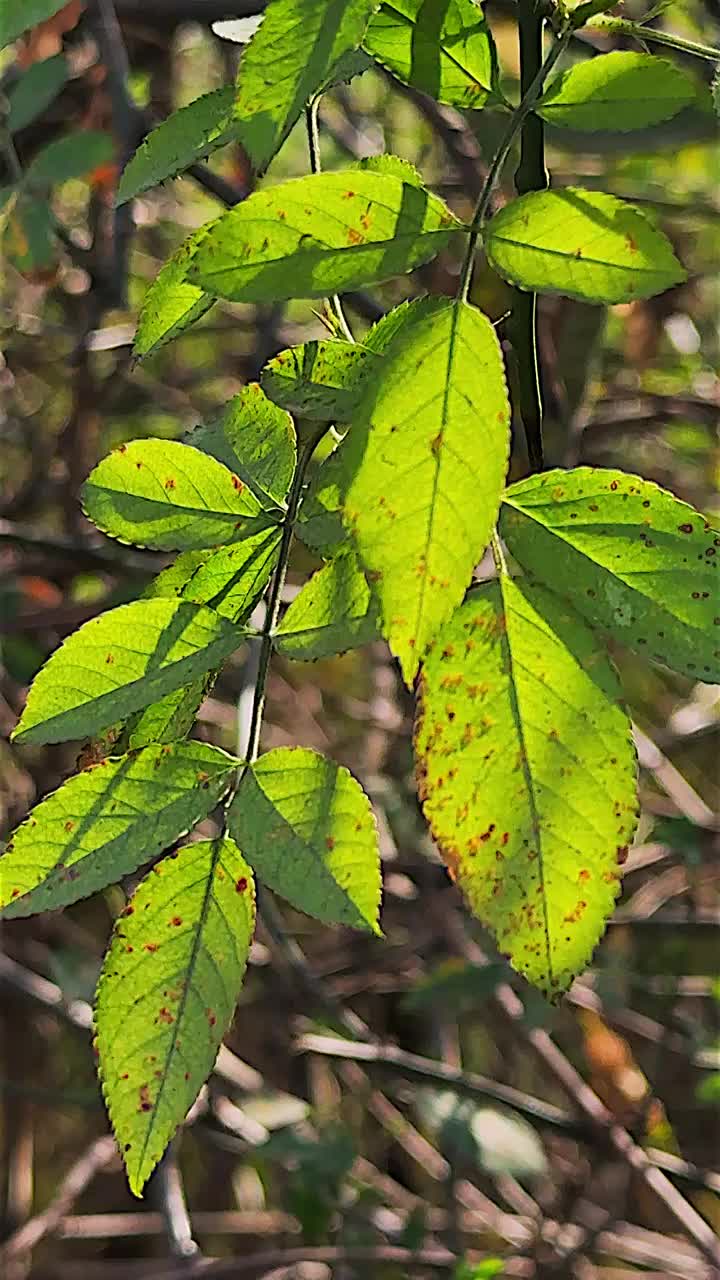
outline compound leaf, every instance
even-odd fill
[[[580,614],[638,652],[695,679],[720,682],[720,640],[719,595],[720,529],[713,529],[700,513],[654,484],[632,474],[582,466],[573,470],[547,472],[513,484],[506,492],[500,527],[511,553],[527,572],[562,592]]]
[[[414,0],[386,0],[371,21],[363,46],[371,56],[401,81],[425,92],[439,102],[463,108],[481,109],[491,93],[494,68],[494,48],[491,36],[480,7],[471,0]]]
[[[491,322],[472,306],[443,299],[423,299],[408,307],[403,324],[385,349],[380,371],[368,386],[339,454],[344,472],[344,516],[382,611],[384,633],[410,684],[424,652],[460,600],[490,538],[496,520],[506,472],[509,448],[509,406],[500,347]]]
[[[260,508],[254,495],[239,477],[208,454],[183,443],[150,438],[137,440],[120,446],[97,465],[82,488],[83,508],[90,519],[105,533],[122,541],[160,550],[205,548],[238,539],[246,532],[249,520],[258,515]]]
[[[8,919],[66,906],[116,882],[156,856],[210,813],[221,797],[238,762],[219,749],[197,742],[161,746],[156,744],[120,758],[104,760],[76,774],[33,809],[24,823],[16,830],[0,860],[0,913]]]
[[[379,625],[377,605],[354,552],[345,550],[324,566],[309,580],[288,608],[274,637],[275,648],[287,658],[303,661],[329,657],[378,639]]]
[[[188,443],[210,455],[238,474],[264,507],[283,505],[296,467],[296,440],[294,426],[289,414],[272,402],[257,383],[250,383],[226,404],[222,417],[214,423],[197,427],[187,436]]]
[[[415,744],[419,788],[424,810],[446,863],[468,899],[471,909],[492,932],[515,968],[551,998],[560,994],[586,965],[613,908],[620,873],[636,823],[636,774],[629,720],[619,700],[618,680],[602,645],[569,606],[537,585],[505,577],[474,591],[443,630],[423,666]]]
[[[529,193],[509,203],[492,218],[486,230],[485,247],[490,264],[507,280],[525,290],[561,294],[592,302],[614,304],[652,296],[685,279],[685,272],[675,256],[667,237],[633,206],[613,196],[576,188]]]
[[[12,738],[22,742],[49,743],[94,735],[221,664],[240,643],[243,632],[214,611],[183,601],[162,598],[135,602],[115,608],[85,623],[56,650],[38,673],[30,689],[27,704]]]
[[[381,888],[379,854],[374,816],[365,793],[349,771],[313,751],[299,748],[281,748],[268,752],[247,769],[228,815],[230,830],[260,879],[295,907],[327,923],[343,924],[379,933],[378,918]]]
[[[216,221],[197,248],[188,267],[189,280],[210,293],[240,302],[281,301],[293,298],[320,297],[403,274],[436,256],[460,225],[441,200],[419,186],[390,172],[375,172],[370,166],[297,178],[257,192]]]
[[[117,922],[99,981],[95,1013],[100,1074],[112,1124],[126,1167],[131,1190],[138,1195],[211,1071],[223,1036],[230,1024],[242,982],[255,923],[254,883],[251,871],[232,839],[193,843],[157,864],[141,883]]]
[[[643,128],[670,118],[695,99],[696,91],[692,80],[669,60],[644,53],[628,51],[614,51],[582,62],[562,73],[549,84],[536,108],[537,113],[553,125],[584,131],[610,130],[620,132]]]

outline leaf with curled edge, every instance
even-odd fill
[[[629,719],[620,699],[617,676],[600,641],[566,602],[527,580],[505,577],[473,590],[438,637],[422,669],[415,746],[419,792],[426,817],[448,868],[464,893],[474,914],[490,929],[515,968],[550,998],[557,998],[588,963],[613,908],[619,885],[619,866],[626,857],[637,820],[636,769]]]

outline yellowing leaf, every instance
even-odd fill
[[[561,993],[587,964],[615,902],[620,873],[636,823],[636,774],[629,720],[619,700],[619,684],[602,645],[573,611],[543,588],[505,577],[473,591],[442,632],[423,666],[415,746],[419,789],[424,810],[443,856],[475,914],[493,933],[515,968],[551,998]]]

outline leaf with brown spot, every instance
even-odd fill
[[[118,881],[152,859],[213,810],[228,785],[238,761],[217,748],[197,742],[177,744],[167,751],[156,745],[107,762],[105,767],[90,767],[70,778],[35,807],[30,818],[16,830],[11,847],[0,857],[0,916],[13,918],[68,905]],[[196,783],[199,768],[205,773],[209,785],[206,789]]]
[[[191,844],[163,862],[160,882],[151,872],[133,894],[134,916],[123,920],[122,937],[117,927],[106,957],[98,988],[95,1015],[100,1074],[113,1128],[123,1153],[131,1189],[137,1196],[211,1071],[221,1041],[231,1021],[245,969],[256,917],[252,873],[232,839],[220,839]],[[179,900],[183,905],[183,918],[169,915]],[[243,881],[244,892],[235,889]]]
[[[490,929],[516,969],[552,998],[563,992],[587,963],[611,913],[618,888],[617,848],[630,843],[636,823],[636,767],[628,717],[620,702],[617,677],[604,651],[580,617],[549,592],[527,581],[504,578],[473,591],[444,629],[423,666],[415,741],[419,789],[423,808],[441,852],[476,916]],[[487,690],[480,698],[467,698],[462,681],[481,681]],[[449,694],[443,682],[449,677],[462,676]],[[468,654],[463,641],[472,633],[475,645]]]
[[[581,616],[642,655],[690,677],[708,682],[720,682],[720,656],[712,624],[720,597],[719,530],[711,527],[705,517],[664,489],[635,475],[597,468],[581,467],[566,471],[547,472],[516,483],[507,490],[501,512],[500,531],[515,559],[534,577],[566,596]],[[562,497],[554,496],[559,477],[563,482]]]

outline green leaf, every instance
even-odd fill
[[[49,143],[34,157],[25,173],[25,180],[33,186],[50,186],[69,179],[83,177],[99,166],[109,163],[113,158],[114,150],[113,141],[109,134],[84,130],[63,136]]]
[[[212,1069],[222,1039],[230,1024],[243,978],[255,922],[253,875],[232,839],[191,844],[156,865],[140,885],[117,922],[99,983],[95,1013],[100,1075],[112,1125],[123,1155],[131,1190],[138,1195]]]
[[[346,477],[343,515],[382,610],[384,633],[409,685],[430,642],[459,603],[495,526],[508,462],[510,413],[500,346],[491,322],[472,306],[443,299],[422,299],[408,307],[404,324],[385,349],[381,370],[368,386],[340,452]]]
[[[713,529],[700,513],[649,481],[619,471],[582,467],[566,471],[558,470],[534,476],[511,486],[505,494],[500,530],[512,554],[527,572],[562,592],[591,624],[601,627],[639,653],[691,677],[710,682],[720,681],[720,640],[719,595],[720,529]]]
[[[225,791],[238,762],[219,749],[197,742],[150,746],[141,751],[95,764],[67,780],[60,788],[37,805],[13,835],[0,862],[0,913],[8,919],[66,906],[120,880],[156,856],[210,813]]]
[[[52,211],[45,200],[36,199],[23,190],[19,190],[9,211],[3,242],[3,246],[8,259],[20,273],[47,270],[57,259]]]
[[[334,555],[339,545],[347,541],[341,513],[345,480],[345,456],[342,441],[336,449],[323,460],[311,482],[301,504],[296,531],[299,537],[312,549],[329,558]]]
[[[162,550],[203,548],[241,538],[247,530],[249,520],[258,515],[260,509],[256,498],[238,476],[206,453],[180,442],[148,438],[124,444],[103,459],[91,473],[81,492],[84,512],[103,532],[123,542]]]
[[[275,525],[268,527],[259,524],[258,531],[248,533],[242,541],[217,550],[197,569],[181,592],[182,599],[210,606],[214,611],[235,623],[246,621],[261,598],[277,561],[282,529]]]
[[[187,437],[188,443],[210,455],[238,474],[264,507],[283,506],[295,471],[297,452],[294,426],[289,414],[272,402],[257,383],[250,383],[228,402],[221,418],[214,423],[196,427]]]
[[[262,23],[242,56],[238,77],[234,116],[238,139],[247,152],[256,171],[263,172],[286,138],[308,102],[327,81],[342,58],[360,45],[378,0],[271,0]]]
[[[153,581],[143,594],[143,599],[178,598],[212,607],[214,611],[236,624],[249,618],[264,592],[278,556],[281,534],[280,527],[263,525],[258,532],[248,533],[240,542],[213,552],[186,551]],[[128,749],[135,749],[153,742],[171,742],[186,736],[194,724],[197,713],[214,682],[217,673],[210,671],[183,687],[172,691],[131,717],[126,728]]]
[[[261,24],[242,56],[236,87],[225,87],[182,108],[149,134],[123,173],[118,199],[124,202],[151,186],[183,170],[229,141],[236,141],[245,149],[256,172],[263,172],[288,135],[310,99],[327,83],[341,58],[359,47],[377,0],[271,0]]]
[[[274,638],[275,648],[287,658],[303,661],[329,657],[363,645],[379,638],[379,626],[377,606],[354,552],[345,550],[317,572],[303,588],[287,610]]]
[[[233,85],[226,85],[202,96],[174,112],[147,135],[123,171],[117,192],[117,203],[122,204],[150,187],[177,175],[232,140],[231,117],[235,93]]]
[[[68,0],[3,0],[0,10],[0,50],[8,45],[29,29],[51,17],[68,3]]]
[[[280,748],[265,754],[245,772],[237,795],[228,812],[230,830],[260,879],[295,907],[327,923],[343,924],[379,933],[378,918],[381,888],[379,855],[374,817],[367,797],[349,771],[313,751],[299,748]]]
[[[624,860],[636,823],[636,776],[629,720],[619,700],[618,680],[601,644],[566,604],[535,584],[505,577],[472,592],[441,634],[423,666],[415,746],[419,788],[424,811],[446,863],[476,915],[492,932],[515,968],[550,997],[557,997],[586,965],[612,910],[619,883],[619,863]]]
[[[437,101],[463,108],[482,108],[491,92],[494,63],[494,48],[491,36],[480,7],[471,0],[387,0],[372,19],[364,43],[366,51],[401,81],[427,93]]]
[[[436,256],[460,225],[440,199],[391,173],[378,173],[368,169],[355,168],[293,179],[255,193],[217,220],[196,250],[188,270],[190,280],[211,293],[236,301],[281,301],[298,297],[320,297],[403,274]]]
[[[530,193],[510,202],[492,218],[486,230],[485,247],[490,264],[500,275],[524,290],[561,294],[592,302],[617,303],[653,296],[686,279],[686,273],[674,255],[669,239],[633,206],[608,194],[573,188]]]
[[[349,342],[332,339],[308,342],[281,352],[266,365],[261,374],[262,385],[270,397],[289,412],[318,421],[348,422],[359,401],[364,379],[378,367],[377,359],[404,320],[408,304],[404,303],[390,311],[369,330],[362,342]]]
[[[121,605],[84,624],[59,647],[40,670],[31,687],[24,712],[12,737],[19,742],[49,743],[91,736],[219,665],[238,647],[243,634],[225,619],[209,609],[183,601],[157,599]]]
[[[320,422],[347,422],[357,402],[359,381],[368,368],[368,364],[377,363],[378,357],[369,352],[359,343],[330,339],[312,341],[280,352],[262,369],[261,380],[263,388],[271,399],[291,413]]]
[[[152,744],[174,743],[187,737],[194,724],[201,705],[215,680],[216,672],[210,672],[180,689],[174,690],[131,717],[126,727],[128,750],[136,750]]]
[[[40,115],[55,98],[67,81],[69,72],[66,60],[61,53],[39,62],[33,63],[7,93],[8,110],[7,121],[7,129],[12,134],[23,129]]]
[[[696,91],[692,80],[671,62],[660,57],[639,52],[614,51],[577,64],[554,79],[546,89],[536,108],[537,113],[554,125],[582,131],[610,130],[620,132],[643,128],[670,118],[695,99]]]
[[[176,252],[163,267],[154,282],[146,292],[141,308],[133,348],[134,358],[141,359],[153,353],[181,334],[204,315],[214,303],[215,298],[187,280],[187,269],[197,247],[213,223],[204,225],[186,239]]]

